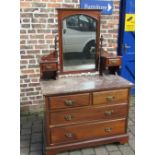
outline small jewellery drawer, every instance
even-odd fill
[[[57,70],[57,64],[55,63],[49,63],[45,64],[42,64],[42,70],[45,71],[50,71]]]
[[[49,108],[52,109],[66,108],[71,107],[76,107],[89,105],[90,101],[90,95],[89,93],[85,93],[85,94],[67,95],[65,96],[49,97]]]
[[[54,128],[51,129],[51,135],[50,142],[53,144],[69,142],[73,142],[78,140],[82,140],[99,138],[116,135],[117,133],[117,135],[125,133],[125,124],[126,124],[124,119],[122,119],[120,120],[108,122],[99,122],[86,124],[82,124],[71,126],[66,126]]]
[[[123,104],[119,105],[102,107],[87,107],[80,109],[82,108],[71,109],[58,111],[56,112],[49,113],[50,125],[56,126],[57,125],[64,125],[68,124],[75,123],[99,120],[108,120],[113,119],[122,118],[127,116],[127,104]]]
[[[112,59],[108,59],[107,64],[109,66],[120,66],[121,64],[121,58],[116,58],[114,59],[110,58]]]
[[[122,89],[118,90],[111,90],[107,91],[95,92],[93,94],[93,104],[109,104],[124,103],[128,103],[128,89]]]

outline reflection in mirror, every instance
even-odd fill
[[[69,71],[86,70],[95,69],[96,49],[96,23],[97,21],[93,18],[89,16],[80,14],[76,15],[74,15],[64,18],[62,24],[62,31],[63,51],[63,70],[65,71]]]

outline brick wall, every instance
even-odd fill
[[[21,99],[21,110],[32,110],[42,107],[43,99],[39,82],[40,71],[39,68],[38,59],[40,56],[48,54],[52,50],[54,49],[54,37],[58,32],[57,16],[57,12],[55,8],[79,8],[79,0],[20,0],[21,4],[20,5],[21,18],[20,21],[21,25],[20,34],[20,38],[21,52],[20,50],[21,58],[20,62],[21,72],[21,95],[20,93]],[[101,15],[101,26],[100,31],[102,35],[103,33],[104,39],[104,46],[107,47],[108,51],[112,52],[116,52],[117,44],[118,29],[119,15],[119,0],[114,0],[114,11],[113,15]]]

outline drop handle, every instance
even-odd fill
[[[104,114],[108,116],[111,116],[112,115],[114,111],[112,110],[108,111],[104,111],[106,112]]]
[[[64,118],[66,121],[71,121],[73,118],[73,116],[71,115],[65,115]]]
[[[113,65],[117,64],[118,60],[111,60],[111,62]]]
[[[112,131],[112,128],[108,127],[104,129],[104,131],[109,133],[110,132]]]
[[[113,96],[108,96],[106,97],[107,101],[113,101],[115,97]]]
[[[64,135],[68,138],[72,138],[73,137],[73,133],[67,133]]]
[[[66,100],[64,101],[65,105],[69,106],[73,106],[75,103],[75,101],[71,100]]]

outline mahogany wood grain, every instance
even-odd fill
[[[90,95],[89,93],[85,93],[83,94],[69,95],[63,96],[49,97],[49,107],[50,109],[54,109],[67,108],[72,107],[85,106],[90,104]]]
[[[114,119],[123,118],[127,116],[128,110],[127,104],[119,104],[121,105],[109,106],[104,107],[98,106],[94,107],[90,106],[90,107],[77,108],[64,110],[53,112],[52,111],[49,115],[49,119],[50,125],[55,126],[66,125],[78,123],[87,122],[89,121],[90,122],[98,120],[106,121],[107,120]]]
[[[125,119],[120,120],[105,122],[90,123],[86,124],[82,124],[70,126],[56,127],[51,129],[51,143],[54,144],[70,142],[81,140],[91,139],[110,136],[122,134],[126,133],[125,132],[125,123],[126,125]]]
[[[110,104],[123,103],[128,103],[128,89],[122,89],[118,90],[111,90],[107,91],[95,92],[93,94],[93,103],[94,105],[99,104],[108,104],[106,105]]]

